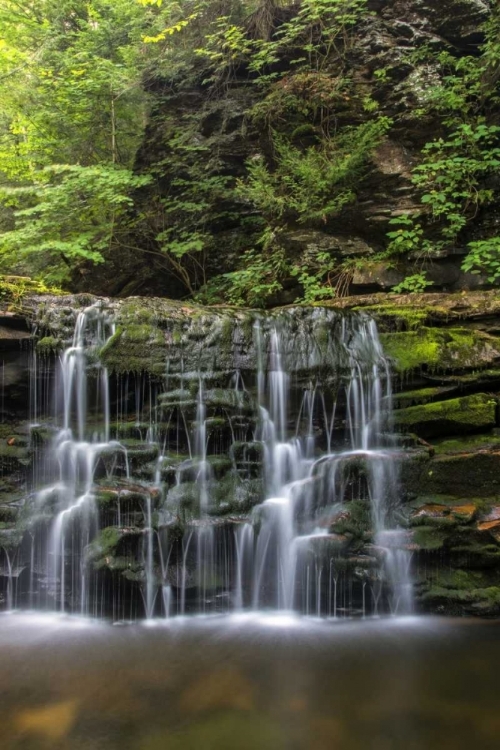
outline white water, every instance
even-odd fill
[[[113,619],[169,617],[175,614],[274,609],[335,618],[389,612],[406,615],[412,608],[410,561],[405,532],[393,527],[392,515],[399,502],[398,455],[391,432],[391,377],[374,322],[363,316],[342,318],[316,312],[318,326],[323,328],[323,342],[305,337],[306,352],[292,347],[293,313],[254,322],[255,369],[251,376],[236,369],[219,388],[215,409],[211,372],[184,373],[173,386],[166,361],[163,386],[133,374],[113,383],[97,354],[115,330],[107,312],[94,305],[78,314],[72,343],[63,354],[55,386],[57,426],[34,503],[41,520],[35,520],[26,537],[29,548],[29,605],[96,616],[111,612]],[[254,508],[224,516],[224,502],[234,502],[261,474],[264,496],[252,495]],[[363,507],[370,514],[364,525],[372,528],[371,545],[365,546],[351,529]],[[229,456],[232,481],[221,504],[217,460]],[[8,555],[8,607],[16,606],[13,567]],[[103,485],[117,496],[108,509],[95,501]],[[102,529],[118,534],[120,552],[100,541]],[[136,457],[142,450],[152,452],[151,475],[146,475]],[[164,407],[161,400],[179,391],[185,407]],[[134,430],[141,439],[118,441],[119,426]],[[215,436],[219,422],[230,432],[230,446]],[[36,373],[31,412],[38,417],[42,409],[36,402],[37,388]],[[298,380],[297,358],[311,379],[309,383]],[[346,532],[331,530],[345,523]],[[256,452],[263,457],[257,470]],[[101,560],[96,571],[91,560]]]
[[[49,529],[46,550],[49,598],[54,609],[78,611],[85,615],[91,613],[84,557],[85,550],[98,530],[98,518],[94,505],[94,481],[96,466],[101,456],[125,450],[118,442],[109,440],[110,410],[108,372],[98,361],[92,363],[97,375],[96,402],[94,406],[100,417],[93,430],[89,422],[88,385],[89,360],[114,332],[114,327],[98,304],[78,313],[72,344],[61,357],[55,396],[62,398],[62,404],[56,404],[62,416],[62,424],[55,434],[51,455],[57,480],[37,493],[36,503],[43,511],[47,502],[52,506],[55,497],[56,516]],[[31,556],[35,557],[36,534],[32,539]]]

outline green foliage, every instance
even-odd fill
[[[484,181],[487,176],[496,172],[500,166],[500,127],[479,122],[473,124],[463,123],[451,131],[446,139],[440,138],[424,147],[423,154],[423,162],[415,168],[413,180],[415,185],[424,191],[420,201],[432,211],[432,221],[441,221],[441,236],[444,243],[454,241],[466,223],[468,217],[475,214],[479,206],[492,200],[493,194],[491,189],[484,187]]]
[[[244,252],[239,270],[221,275],[212,280],[208,287],[202,290],[198,297],[200,301],[209,303],[219,301],[221,297],[230,304],[238,306],[264,307],[268,299],[282,289],[282,282],[289,270],[283,250],[272,246],[270,237],[268,243],[263,252],[251,249]]]
[[[15,229],[0,233],[0,261],[2,265],[27,267],[28,261],[37,274],[42,273],[45,280],[58,283],[66,279],[79,260],[103,263],[103,252],[113,242],[115,224],[131,204],[130,191],[149,182],[148,177],[136,177],[128,170],[114,165],[87,167],[64,165],[60,166],[52,165],[35,174],[36,182],[28,186],[0,189],[0,197],[13,211],[15,219]]]
[[[22,307],[22,302],[25,296],[29,294],[41,294],[60,295],[66,293],[58,287],[48,286],[44,282],[35,281],[28,277],[16,276],[9,275],[7,276],[0,276],[0,304],[7,305],[8,310],[20,310]]]
[[[366,0],[303,0],[296,13],[286,22],[275,28],[273,15],[274,3],[261,3],[245,25],[235,21],[234,15],[219,16],[214,25],[214,30],[206,35],[203,45],[196,51],[210,63],[213,73],[211,80],[226,80],[234,66],[245,63],[255,76],[254,81],[261,86],[266,86],[280,75],[272,68],[284,57],[294,52],[299,56],[292,60],[294,65],[320,71],[333,54],[344,55],[350,39],[348,30],[358,22],[366,12]]]
[[[422,242],[423,230],[421,224],[417,222],[409,215],[402,215],[390,220],[389,224],[397,228],[387,233],[387,236],[390,240],[387,250],[388,255],[406,254],[420,249]]]
[[[468,244],[470,250],[462,265],[462,269],[467,272],[469,271],[474,274],[478,274],[484,271],[490,283],[497,283],[500,279],[500,237],[496,236],[487,239],[475,241]]]
[[[411,292],[417,293],[424,292],[428,286],[432,286],[432,282],[427,279],[425,272],[420,272],[408,276],[399,284],[393,287],[392,291],[396,293]]]
[[[112,258],[115,264],[122,250],[141,250],[161,271],[177,278],[187,294],[208,301],[263,306],[294,279],[307,303],[334,295],[346,284],[353,270],[322,250],[290,258],[279,240],[284,231],[297,226],[332,229],[336,218],[355,201],[374,151],[392,125],[387,118],[377,117],[379,94],[391,79],[391,67],[380,67],[373,72],[373,90],[362,84],[353,72],[353,42],[369,12],[367,0],[308,0],[283,6],[275,0],[36,0],[22,6],[15,0],[0,2],[0,205],[0,267],[70,285],[73,272]],[[419,266],[396,289],[422,292],[429,284],[425,274],[425,260],[457,243],[468,244],[467,226],[481,210],[499,197],[495,179],[500,163],[499,88],[500,14],[496,9],[485,26],[485,41],[477,56],[419,47],[410,62],[437,70],[436,81],[421,93],[421,115],[439,124],[435,138],[424,147],[412,178],[421,195],[421,209],[392,220],[385,257],[414,258]],[[227,170],[224,137],[234,130],[209,123],[234,116],[220,104],[236,77],[256,85],[252,110],[234,112],[242,127],[260,131],[259,152],[238,170]],[[475,236],[462,267],[474,273],[486,272],[491,284],[498,280],[499,239]],[[138,159],[145,176],[140,178],[131,172],[147,121],[160,138],[166,157],[149,165],[145,148]],[[200,111],[178,108],[179,94],[185,89],[200,92]],[[152,90],[159,109],[149,112],[150,96]]]
[[[457,57],[445,50],[437,55],[426,47],[413,52],[413,62],[427,62],[431,60],[439,65],[441,76],[438,83],[427,88],[421,114],[439,116],[443,124],[443,132],[423,147],[420,163],[413,169],[413,183],[421,192],[422,212],[400,216],[389,222],[397,228],[387,234],[389,241],[385,255],[390,256],[410,253],[420,261],[433,253],[445,250],[461,239],[468,223],[476,217],[481,207],[486,206],[497,198],[494,180],[500,166],[500,127],[490,112],[499,103],[498,86],[498,61],[500,57],[500,14],[497,9],[485,26],[486,40],[480,57],[467,56]],[[500,279],[498,261],[498,238],[492,237],[468,243],[470,250],[462,265],[462,270],[477,273],[485,271],[491,284]],[[424,289],[418,280],[423,274],[419,272],[409,277],[397,289],[406,290],[417,285]]]
[[[2,77],[0,136],[0,170],[10,179],[30,179],[34,171],[53,163],[78,163],[84,165],[105,161],[121,162],[129,167],[141,134],[140,123],[144,115],[145,97],[140,84],[140,52],[138,44],[144,12],[136,3],[125,0],[60,0],[34,0],[20,12],[18,3],[13,0],[4,0],[0,9],[2,36],[0,44],[0,73]]]
[[[332,286],[330,278],[330,273],[335,265],[329,252],[324,251],[320,251],[315,254],[314,260],[308,259],[309,262],[293,265],[290,270],[290,275],[296,277],[302,288],[303,294],[302,299],[298,298],[297,302],[303,301],[307,304],[317,301],[324,298],[335,296],[335,292]]]
[[[312,146],[303,150],[274,133],[274,168],[267,166],[261,157],[255,158],[248,163],[248,179],[239,183],[240,194],[254,204],[270,222],[292,217],[301,223],[326,222],[329,218],[338,214],[343,207],[354,200],[356,184],[362,175],[368,158],[390,125],[386,117],[352,128],[347,128],[336,138],[322,142],[319,147]]]
[[[0,99],[0,200],[3,206],[3,219],[0,237],[0,263],[2,267],[41,276],[49,282],[67,280],[80,262],[102,263],[105,253],[116,247],[118,221],[122,235],[126,232],[126,214],[132,203],[132,191],[148,179],[135,177],[130,170],[142,133],[147,100],[141,81],[143,65],[141,31],[150,14],[135,2],[123,0],[35,0],[22,6],[14,0],[4,0],[0,7],[0,75],[2,80]]]

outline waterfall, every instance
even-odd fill
[[[102,365],[100,353],[116,332],[112,311],[97,303],[77,313],[73,337],[60,358],[51,404],[39,382],[41,365],[34,359],[30,413],[52,436],[37,455],[33,487],[25,502],[31,516],[18,551],[20,581],[14,581],[11,552],[3,551],[8,578],[8,604],[124,619],[270,608],[332,618],[412,611],[411,556],[405,530],[397,527],[400,450],[391,427],[391,369],[380,344],[375,323],[365,315],[344,315],[318,308],[304,315],[293,310],[253,317],[247,355],[230,369],[186,368],[183,356],[167,357],[163,376],[134,372],[119,376]],[[232,329],[232,346],[238,341],[238,330]],[[22,570],[27,570],[24,596]]]
[[[93,502],[94,480],[97,462],[106,453],[110,454],[121,448],[116,441],[109,441],[109,391],[107,370],[97,361],[92,361],[92,353],[98,350],[114,332],[113,326],[99,305],[92,305],[78,314],[72,343],[62,354],[56,385],[55,401],[62,414],[62,422],[52,442],[50,457],[55,466],[56,481],[36,494],[36,504],[43,511],[48,503],[57,512],[47,534],[46,549],[49,598],[53,607],[62,611],[78,609],[82,614],[90,612],[84,556],[85,550],[97,531],[98,519]],[[90,419],[88,374],[93,367],[97,374],[97,387],[94,393],[99,420],[94,426]]]

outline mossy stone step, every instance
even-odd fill
[[[426,438],[475,432],[495,426],[497,400],[486,394],[476,394],[469,396],[408,407],[394,411],[394,423],[397,429],[416,433],[419,437]]]
[[[439,400],[456,391],[456,387],[452,385],[447,387],[429,387],[401,392],[394,395],[393,400],[396,408],[404,408],[416,405],[424,404]]]
[[[423,326],[415,330],[381,334],[380,338],[385,352],[393,361],[397,372],[403,373],[422,368],[431,371],[459,371],[492,367],[500,361],[500,338],[481,331],[467,328],[430,328]]]

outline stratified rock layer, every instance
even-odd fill
[[[376,320],[387,353],[394,362],[394,426],[406,446],[401,457],[402,522],[408,526],[407,548],[412,550],[418,607],[424,611],[492,615],[500,612],[500,435],[497,403],[500,393],[500,293],[487,292],[452,295],[373,295],[331,301],[332,316],[317,308],[294,308],[286,313],[291,323],[286,346],[294,354],[292,374],[297,391],[323,368],[322,376],[331,379],[339,363],[314,358],[326,337],[342,319],[333,311],[364,311]],[[223,387],[229,373],[255,374],[256,360],[254,324],[265,326],[280,316],[280,309],[268,315],[249,310],[200,308],[162,299],[102,300],[116,322],[115,332],[99,354],[108,367],[118,394],[126,382],[161,383],[168,371],[170,387],[158,396],[158,434],[172,437],[168,414],[181,405],[187,420],[196,421],[196,374],[202,368],[206,374],[207,426],[215,453],[209,457],[215,502],[210,512],[214,524],[234,524],[262,499],[261,444],[252,441],[252,411],[244,393]],[[50,399],[50,385],[56,354],[71,338],[77,311],[96,300],[81,294],[75,297],[24,297],[17,312],[3,313],[1,324],[4,367],[0,459],[2,474],[0,509],[0,546],[12,556],[30,525],[24,498],[37,457],[51,436],[50,425],[28,429],[35,419],[28,381],[28,357],[31,340],[38,350],[38,385]],[[140,558],[131,564],[131,551],[142,544],[145,500],[155,509],[160,500],[151,484],[155,470],[178,495],[179,517],[164,520],[171,531],[190,521],[196,500],[195,476],[175,490],[178,473],[185,465],[180,444],[178,461],[167,459],[158,467],[158,446],[145,441],[148,425],[135,418],[110,424],[111,433],[126,445],[135,485],[100,480],[96,498],[103,519],[111,518],[120,502],[126,508],[122,530],[104,530],[88,549],[88,563],[126,579],[131,584],[143,581],[144,572]],[[380,554],[372,539],[366,502],[360,497],[346,502],[345,510],[320,521],[327,534],[312,542],[315,554],[342,556],[353,571],[363,570],[368,577]],[[363,483],[363,467],[359,460],[349,469],[352,487]],[[245,489],[234,481],[234,471],[246,480]],[[343,427],[341,403],[335,429]],[[236,430],[242,440],[229,439],[228,430]],[[193,387],[189,386],[189,372],[193,373]]]

